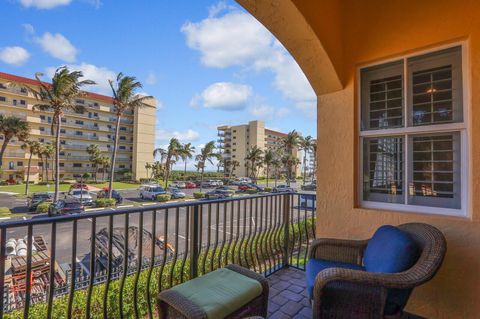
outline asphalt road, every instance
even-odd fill
[[[206,245],[209,240],[211,244],[221,244],[224,238],[228,241],[230,237],[235,238],[238,234],[247,236],[250,230],[266,229],[265,226],[280,225],[280,212],[280,199],[275,207],[275,202],[264,203],[262,208],[260,202],[250,201],[236,201],[232,210],[232,204],[210,204],[206,202],[202,206],[203,210],[201,223],[202,245]],[[178,253],[185,252],[187,241],[188,226],[187,210],[184,206],[177,209],[162,210],[156,211],[156,238],[166,238],[168,243],[172,245]],[[57,262],[62,263],[69,263],[71,259],[73,233],[72,228],[73,222],[57,223],[56,234],[57,239],[56,250]],[[90,251],[90,240],[92,229],[92,219],[78,220],[77,228],[76,253],[76,258],[79,262]],[[125,190],[121,192],[124,199],[123,206],[132,204],[139,205],[148,203],[138,198],[138,190]],[[17,199],[10,195],[0,194],[0,206],[8,202],[14,210],[21,210],[17,207],[26,204],[24,199]],[[33,234],[43,236],[49,246],[51,242],[51,225],[39,225],[34,227]],[[7,238],[22,238],[26,236],[26,227],[8,229]],[[147,231],[152,232],[152,211],[145,211],[143,225]],[[108,217],[96,218],[96,232],[108,226]],[[139,213],[129,215],[129,226],[139,226]],[[124,215],[114,216],[114,227],[124,228]],[[294,216],[302,218],[306,214],[312,213],[302,210],[294,210]],[[195,189],[185,189],[186,197],[191,197]],[[167,229],[165,233],[165,223],[167,223]],[[297,206],[298,202],[292,205]]]

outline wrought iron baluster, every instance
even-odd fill
[[[140,315],[139,316],[138,299],[138,283],[143,263],[143,220],[144,214],[142,210],[139,214],[139,225],[137,231],[137,266],[134,284],[133,298],[134,304],[134,314],[136,319],[139,319]]]
[[[47,307],[47,319],[51,319],[52,317],[53,302],[55,290],[55,269],[56,247],[56,227],[57,223],[53,222],[51,227],[51,231],[50,256],[49,282],[48,302]],[[0,313],[0,319],[2,316]]]
[[[95,268],[96,250],[95,246],[96,232],[96,219],[97,218],[93,217],[91,223],[90,246],[90,261],[89,265],[90,269],[89,270],[90,274],[88,290],[87,294],[86,313],[86,318],[91,318],[91,300],[93,289],[94,282],[95,278],[95,272],[96,272]]]
[[[68,319],[72,318],[72,313],[74,294],[76,279],[76,260],[77,238],[77,220],[73,220],[72,236],[71,261],[71,270],[70,285],[68,301],[67,316]]]
[[[125,285],[125,281],[128,273],[129,263],[129,250],[128,239],[129,219],[129,215],[125,213],[124,226],[124,242],[123,247],[124,251],[123,256],[123,271],[119,291],[119,312],[120,318],[124,318],[123,313],[125,312],[123,311],[124,307],[123,298]],[[106,308],[105,307],[106,303],[104,299],[104,318],[107,318]],[[107,278],[109,277],[107,273]],[[104,296],[106,296],[106,292],[105,294]]]
[[[156,221],[157,211],[153,209],[152,214],[151,242],[150,259],[150,265],[147,278],[146,289],[146,293],[148,312],[149,319],[153,319],[152,305],[151,284],[151,279],[155,262],[156,237]]]

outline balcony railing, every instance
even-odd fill
[[[111,210],[76,215],[5,222],[0,224],[0,293],[0,316],[41,318],[80,317],[90,318],[94,311],[96,316],[106,318],[154,318],[156,298],[158,292],[206,273],[230,263],[236,263],[267,276],[288,265],[292,267],[303,268],[308,247],[315,234],[315,195],[283,193],[261,195],[238,197],[222,200],[199,201]],[[25,238],[24,257],[7,257],[7,233],[9,238]]]

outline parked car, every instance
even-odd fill
[[[178,188],[186,188],[186,183],[181,181],[175,181],[177,182],[173,182],[169,184],[169,187]]]
[[[150,186],[145,186],[140,188],[140,190],[139,195],[141,199],[146,199],[155,200],[157,196],[157,195],[166,194],[166,192],[164,188],[158,185],[148,185]]]
[[[29,211],[34,211],[36,210],[38,205],[44,202],[49,202],[53,201],[54,194],[50,192],[44,192],[40,193],[33,193],[31,197],[28,199],[28,203]]]
[[[292,187],[287,185],[278,185],[278,186],[273,188],[272,191],[275,192],[293,192],[297,191]]]
[[[185,196],[187,195],[178,188],[171,187],[169,191],[169,195],[170,194],[172,199],[179,199],[187,197]]]
[[[316,195],[310,194],[301,194],[300,197],[300,207],[302,208],[311,209],[315,209],[315,201]]]
[[[296,183],[297,182],[296,178],[290,178],[292,179],[288,179],[288,182],[292,183]]]
[[[208,199],[219,199],[231,197],[233,196],[233,192],[230,191],[220,190],[215,189],[215,190],[208,192],[205,194],[205,198]]]
[[[112,190],[112,199],[113,197],[116,201],[116,203],[117,205],[122,203],[123,202],[123,198],[121,194],[117,191],[116,190]],[[104,189],[103,189],[97,193],[97,198],[108,198],[108,188]]]
[[[196,188],[198,186],[193,182],[188,181],[188,182],[185,183],[185,188],[190,189]]]
[[[89,206],[93,205],[93,199],[91,195],[87,190],[83,189],[72,189],[67,193],[66,198],[68,199],[72,199],[76,200],[80,202],[85,206]]]
[[[49,217],[63,215],[79,214],[84,212],[84,205],[80,202],[76,200],[71,200],[66,199],[64,200],[58,200],[54,202],[49,206],[48,215]]]
[[[211,188],[215,186],[216,185],[212,185],[211,181],[203,181],[201,184],[202,187],[205,188]],[[200,185],[200,182],[199,185],[197,187],[201,186]]]
[[[316,191],[316,183],[315,181],[309,184],[303,185],[301,187],[302,190],[307,191]]]
[[[234,192],[235,190],[232,188],[228,186],[219,186],[214,189],[218,190],[222,190]]]
[[[253,189],[257,191],[258,192],[263,192],[264,190],[264,188],[259,186],[255,184],[243,184],[239,186],[238,185],[238,189],[242,191],[246,191],[250,189]]]

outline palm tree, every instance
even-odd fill
[[[8,116],[0,115],[0,132],[3,136],[3,143],[0,152],[0,169],[3,165],[3,159],[5,151],[9,142],[15,137],[20,141],[24,142],[28,140],[30,130],[29,126],[27,122],[19,118],[12,116]]]
[[[27,172],[26,182],[25,189],[25,195],[28,195],[29,187],[30,176],[31,162],[33,155],[38,155],[42,144],[38,143],[40,142],[27,140],[21,147],[29,153],[29,157],[28,161]]]
[[[282,144],[285,150],[285,154],[283,156],[281,160],[284,165],[286,165],[287,173],[287,184],[290,185],[290,181],[292,177],[292,168],[294,160],[293,159],[297,157],[293,155],[294,149],[299,146],[300,141],[301,137],[295,129],[287,134],[288,135],[282,139]]]
[[[278,175],[278,169],[280,168],[281,164],[280,160],[279,160],[276,158],[274,158],[271,163],[271,165],[274,169],[274,186],[277,187]]]
[[[195,152],[195,147],[190,143],[185,143],[187,144],[183,144],[180,148],[179,153],[180,158],[184,161],[184,179],[186,178],[187,164],[188,159],[192,159]]]
[[[101,154],[99,147],[97,144],[90,144],[86,149],[87,154],[89,154],[89,160],[92,164],[93,170],[93,175],[96,183],[97,181],[97,175],[99,158]]]
[[[230,179],[233,175],[233,173],[235,170],[240,164],[237,160],[230,160],[232,161],[228,161],[228,165],[227,165],[230,169],[229,173],[229,177]]]
[[[163,164],[163,162],[166,158],[167,154],[167,151],[165,149],[161,148],[156,148],[155,150],[154,148],[153,155],[154,159],[158,156],[156,155],[160,155],[160,163]]]
[[[114,110],[117,116],[116,123],[114,145],[111,163],[108,198],[111,198],[112,194],[115,169],[115,163],[118,141],[120,122],[123,115],[126,111],[135,111],[139,108],[144,107],[147,100],[153,99],[153,96],[143,96],[136,93],[143,85],[132,76],[126,76],[120,72],[117,76],[115,84],[112,80],[108,80],[112,90]]]
[[[304,170],[303,177],[303,184],[304,186],[306,182],[307,166],[306,162],[307,160],[307,154],[312,150],[313,144],[313,140],[311,136],[308,136],[304,138],[300,138],[299,145],[304,154],[303,159],[303,172]]]
[[[100,156],[98,160],[99,165],[102,165],[102,180],[105,181],[105,173],[108,169],[110,165],[110,158],[107,156],[103,156],[105,155],[101,156]]]
[[[261,165],[263,160],[263,151],[255,145],[247,150],[247,153],[245,159],[251,170],[251,177],[255,184],[257,182],[256,181],[258,169]]]
[[[51,133],[55,135],[55,191],[54,200],[58,200],[59,188],[59,162],[60,142],[61,120],[66,110],[73,110],[79,112],[83,112],[85,106],[76,104],[75,99],[86,94],[81,90],[83,86],[95,84],[95,82],[90,80],[80,80],[83,76],[82,71],[70,71],[65,65],[57,69],[52,79],[52,83],[48,84],[40,80],[42,73],[36,73],[35,77],[37,81],[38,89],[26,86],[26,88],[36,99],[39,103],[34,105],[32,110],[53,111],[53,119],[51,129]]]
[[[181,149],[181,145],[177,138],[171,138],[167,150],[166,161],[165,166],[166,170],[165,175],[165,186],[167,186],[170,173],[173,164],[180,155]]]
[[[44,144],[42,148],[42,154],[45,159],[44,165],[45,167],[46,176],[46,180],[47,184],[49,180],[49,175],[48,177],[49,171],[49,160],[51,159],[55,152],[55,147],[51,144]]]
[[[145,166],[147,178],[149,178],[149,170],[152,169],[152,165],[150,163],[146,163]]]
[[[214,141],[210,141],[201,149],[200,154],[199,153],[196,157],[197,164],[196,167],[201,171],[200,192],[202,192],[203,188],[203,180],[204,176],[205,166],[207,162],[213,164],[213,159],[219,158],[218,157],[217,153],[215,153],[215,143]]]
[[[268,187],[269,171],[270,165],[271,167],[273,160],[274,162],[274,153],[271,149],[267,149],[264,155],[263,160],[264,163],[266,167],[266,187]]]

